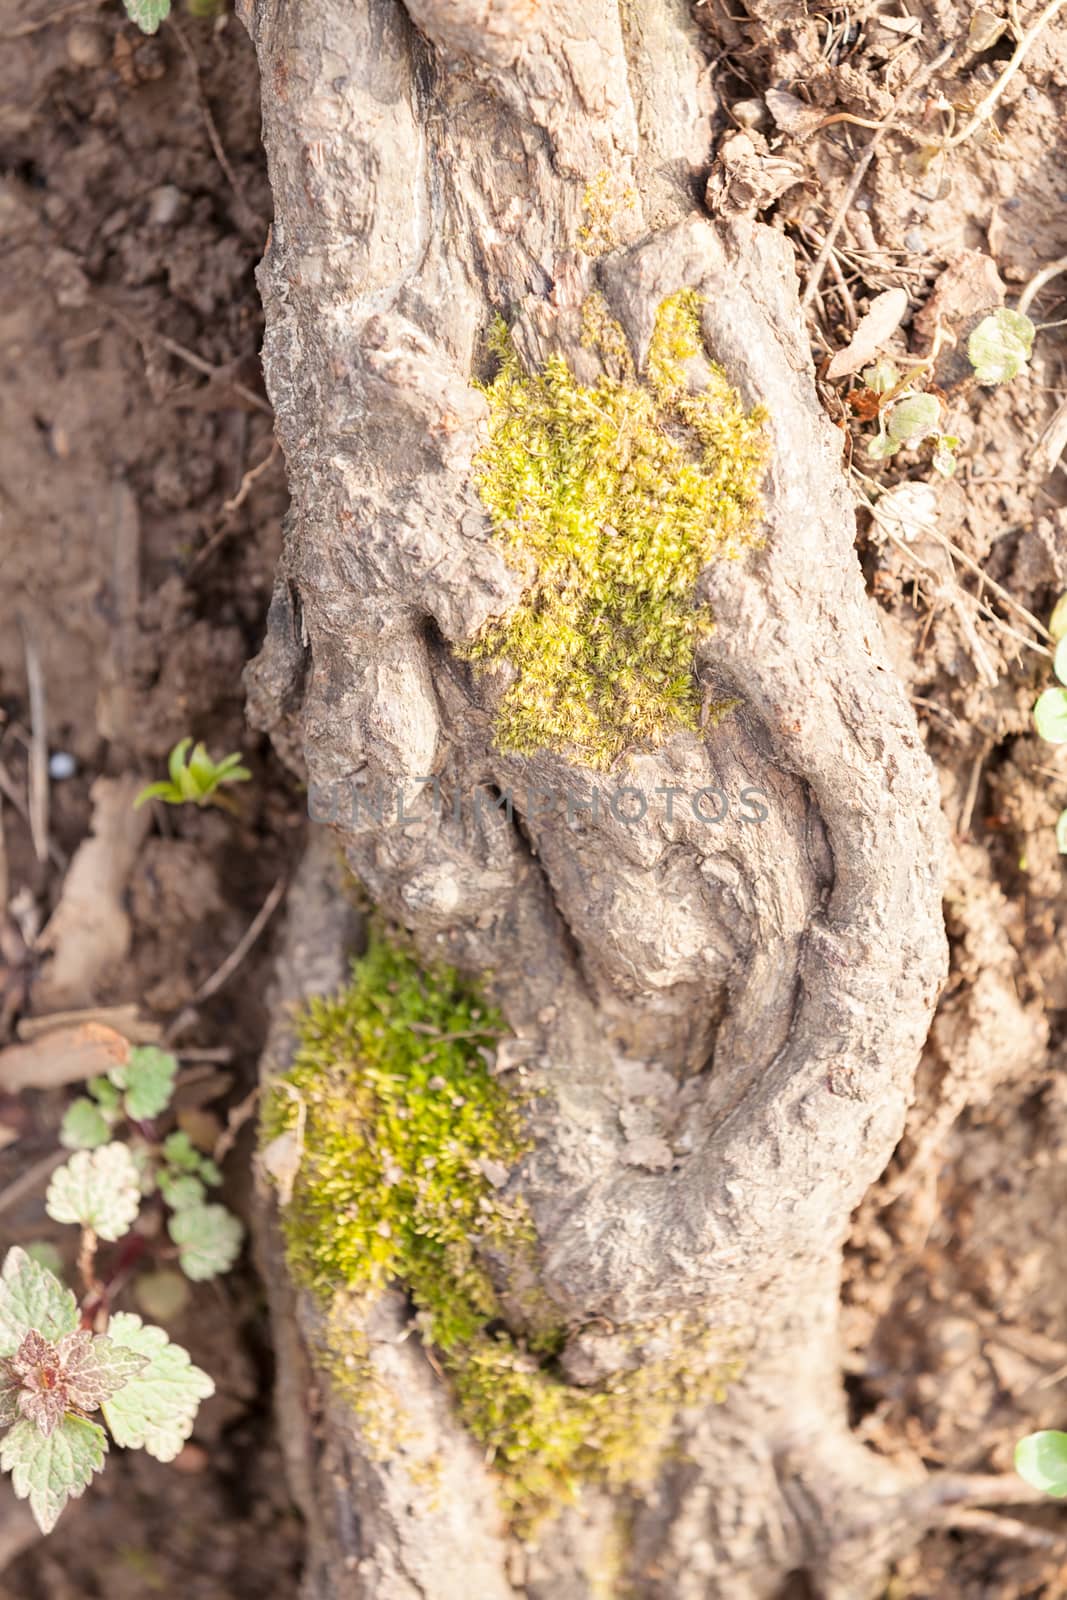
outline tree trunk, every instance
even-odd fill
[[[509,1537],[494,1502],[494,1480],[413,1338],[400,1294],[380,1307],[371,1332],[375,1363],[418,1422],[416,1441],[383,1463],[322,1373],[343,1300],[329,1312],[288,1286],[272,1228],[266,1230],[282,1372],[282,1416],[297,1491],[310,1521],[309,1597],[764,1597],[796,1592],[852,1600],[875,1592],[887,1562],[968,1487],[935,1485],[875,1457],[850,1437],[835,1345],[841,1248],[859,1199],[887,1164],[902,1126],[947,958],[938,878],[944,844],[935,780],[906,697],[886,655],[854,551],[840,439],[819,408],[791,254],[783,235],[749,220],[712,224],[697,199],[715,107],[710,103],[705,48],[681,0],[243,0],[261,75],[276,220],[259,278],[268,318],[264,365],[289,470],[293,509],[264,652],[249,675],[253,717],[295,762],[303,761],[315,812],[334,824],[352,869],[426,957],[489,974],[540,1098],[534,1148],[513,1180],[530,1208],[540,1241],[540,1283],[572,1333],[563,1368],[609,1374],[618,1355],[610,1330],[690,1318],[727,1331],[744,1363],[723,1404],[685,1412],[682,1447],[639,1501],[589,1489],[538,1543]],[[505,314],[521,356],[533,368],[553,349],[581,361],[576,309],[598,290],[640,359],[664,297],[691,287],[702,295],[706,346],[750,404],[763,404],[771,439],[763,544],[701,578],[717,627],[699,656],[700,691],[736,710],[715,728],[636,753],[607,778],[548,752],[503,756],[493,745],[493,683],[455,655],[488,618],[508,611],[521,581],[493,538],[471,473],[485,439],[485,400],[471,385],[493,314]],[[330,987],[342,977],[346,910],[328,849],[312,851],[293,902],[280,999]],[[413,813],[433,777],[437,803],[415,825],[358,797],[399,794]],[[606,798],[623,784],[643,797],[675,791],[637,824]],[[722,791],[728,812],[717,826],[689,802],[702,791]],[[427,1496],[416,1470],[430,1453],[443,1464],[440,1493]],[[267,1071],[285,1063],[290,1035],[283,1007]],[[515,813],[469,803],[477,795],[511,794]],[[741,814],[742,789],[759,791],[765,819]],[[617,197],[613,215],[599,221],[590,194]],[[536,797],[578,796],[570,817]]]

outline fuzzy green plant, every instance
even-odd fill
[[[679,729],[700,726],[701,706],[694,671],[694,647],[713,630],[710,611],[694,597],[698,574],[714,559],[734,556],[756,539],[768,449],[762,408],[749,411],[721,368],[705,360],[699,295],[683,289],[659,307],[643,378],[637,376],[622,330],[596,296],[586,303],[584,342],[600,356],[605,371],[592,386],[580,382],[562,355],[553,353],[538,372],[525,372],[503,322],[491,334],[497,372],[483,387],[489,406],[489,442],[475,464],[476,485],[509,560],[531,578],[521,602],[505,617],[490,621],[464,652],[476,661],[509,663],[513,677],[499,707],[496,742],[507,751],[560,750],[600,769],[636,743],[657,747]]]
[[[524,1205],[506,1189],[508,1173],[526,1152],[521,1105],[492,1074],[486,1057],[503,1027],[500,1017],[450,969],[423,971],[408,952],[376,936],[342,994],[312,1001],[300,1019],[300,1042],[293,1068],[268,1097],[263,1122],[264,1166],[277,1176],[283,1151],[294,1158],[282,1207],[289,1258],[296,1277],[328,1302],[372,1297],[393,1284],[404,1286],[414,1306],[417,1326],[450,1386],[458,1416],[494,1462],[503,1500],[517,1522],[529,1521],[591,1476],[618,1485],[647,1481],[653,1472],[681,1404],[721,1393],[725,1367],[704,1340],[679,1338],[671,1353],[616,1375],[594,1390],[566,1384],[556,1361],[566,1333],[549,1303],[530,1300],[524,1337],[509,1331],[484,1255],[518,1263],[521,1276],[535,1279],[537,1237]],[[388,1451],[397,1409],[378,1393],[366,1341],[349,1339],[336,1373],[362,1422],[368,1444]],[[340,1337],[337,1317],[330,1340]]]

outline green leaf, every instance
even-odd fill
[[[887,359],[881,359],[861,372],[861,380],[868,389],[877,394],[888,393],[900,380],[900,374],[894,363]]]
[[[126,1064],[112,1071],[112,1082],[125,1090],[125,1111],[134,1122],[148,1120],[162,1113],[170,1103],[178,1067],[176,1057],[152,1045],[131,1048]]]
[[[1067,808],[1059,816],[1056,826],[1056,837],[1058,849],[1061,854],[1067,855]]]
[[[108,1077],[101,1076],[89,1080],[87,1087],[89,1093],[104,1111],[117,1111],[120,1105],[121,1097],[119,1092]]]
[[[186,1132],[177,1129],[164,1140],[162,1148],[163,1158],[169,1166],[185,1171],[199,1172],[201,1156]]]
[[[222,1175],[214,1160],[204,1156],[200,1161],[198,1171],[200,1177],[204,1183],[210,1186],[218,1186],[222,1181]]]
[[[880,433],[867,441],[867,452],[870,458],[874,460],[888,459],[897,453],[900,448],[900,444],[892,440],[885,433]]]
[[[195,784],[194,794],[207,795],[216,780],[217,770],[203,743],[196,743],[188,763],[188,771]]]
[[[175,1174],[165,1169],[158,1174],[158,1183],[159,1189],[167,1205],[175,1212],[203,1203],[206,1196],[205,1186],[198,1176],[188,1173]]]
[[[942,476],[948,478],[953,476],[957,470],[958,462],[954,452],[957,441],[950,436],[942,435],[937,440],[932,461],[933,468]]]
[[[1067,685],[1067,634],[1058,641],[1054,657],[1054,671],[1061,684]]]
[[[42,1533],[50,1533],[69,1499],[80,1497],[96,1472],[102,1468],[108,1447],[106,1435],[100,1426],[81,1417],[68,1413],[49,1435],[45,1435],[31,1422],[24,1419],[16,1422],[0,1444],[0,1468],[11,1473],[14,1492],[19,1499],[29,1499],[30,1508]]]
[[[110,1123],[98,1105],[88,1098],[80,1097],[70,1104],[62,1120],[59,1133],[59,1141],[67,1150],[92,1149],[108,1142],[110,1135]]]
[[[1067,1433],[1054,1430],[1044,1430],[1026,1436],[1016,1444],[1014,1460],[1015,1470],[1028,1484],[1056,1497],[1067,1497]]]
[[[75,1296],[43,1265],[35,1261],[22,1249],[14,1246],[6,1255],[0,1277],[0,1357],[14,1356],[27,1332],[34,1331],[52,1342],[77,1329],[80,1320]]]
[[[101,1239],[114,1241],[126,1234],[137,1216],[141,1199],[139,1174],[127,1146],[118,1141],[93,1150],[80,1150],[54,1173],[46,1195],[45,1207],[48,1215],[55,1221],[75,1224],[90,1229]]]
[[[1048,688],[1042,693],[1035,704],[1033,713],[1036,729],[1041,738],[1053,743],[1067,743],[1067,688]]]
[[[1049,622],[1049,631],[1053,641],[1057,643],[1067,635],[1067,593],[1061,596],[1053,610]]]
[[[186,1350],[172,1343],[163,1329],[144,1325],[140,1317],[131,1313],[116,1313],[111,1319],[107,1333],[112,1342],[148,1358],[148,1365],[103,1406],[104,1416],[115,1441],[124,1447],[143,1448],[160,1461],[172,1461],[191,1434],[200,1401],[215,1392],[211,1378],[192,1363]]]
[[[1010,381],[1025,369],[1032,349],[1036,329],[1030,318],[1018,312],[1002,307],[981,321],[968,338],[967,354],[979,382],[987,384],[998,384]]]
[[[179,1260],[183,1271],[194,1281],[201,1281],[223,1273],[231,1267],[239,1254],[243,1237],[243,1228],[238,1218],[221,1204],[206,1204],[183,1209],[171,1217],[167,1227],[171,1238],[179,1248]]]
[[[148,785],[139,791],[133,802],[133,809],[137,810],[150,799],[159,798],[168,803],[180,803],[180,796],[169,782],[159,781]]]
[[[939,431],[940,403],[933,394],[915,394],[901,399],[891,409],[887,425],[888,437],[899,445],[912,445]]]
[[[168,772],[172,783],[180,790],[182,775],[185,769],[185,763],[186,754],[193,742],[191,737],[185,737],[171,750],[168,760]]]
[[[59,1348],[64,1364],[66,1384],[76,1410],[84,1411],[94,1410],[126,1385],[149,1364],[142,1353],[116,1343],[106,1335],[97,1335],[80,1330],[61,1341]]]

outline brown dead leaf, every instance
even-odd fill
[[[102,1023],[120,1033],[132,1044],[141,1045],[159,1043],[163,1030],[158,1023],[141,1017],[138,1005],[132,1002],[119,1005],[95,1007],[21,1017],[15,1030],[20,1041],[29,1042],[59,1027],[89,1022]]]
[[[847,346],[833,357],[827,370],[827,377],[832,380],[850,375],[872,360],[896,331],[908,307],[908,292],[902,288],[891,288],[876,296],[866,314],[861,320]]]
[[[92,836],[79,846],[68,869],[58,906],[40,937],[39,947],[53,954],[37,983],[34,996],[38,1008],[61,1010],[92,1004],[99,982],[125,958],[130,943],[130,922],[123,902],[126,886],[150,822],[149,807],[134,813],[132,804],[141,785],[134,776],[117,779],[100,778],[93,784]]]
[[[853,390],[847,397],[848,406],[859,421],[869,421],[874,419],[878,414],[882,404],[883,396],[868,388],[864,387]]]
[[[0,1088],[13,1094],[26,1089],[51,1089],[105,1074],[128,1060],[130,1046],[127,1040],[115,1030],[99,1023],[84,1023],[74,1026],[57,1028],[25,1044],[17,1044],[0,1051]]]
[[[705,199],[709,211],[714,215],[730,217],[765,209],[786,190],[803,181],[804,173],[799,163],[770,153],[765,139],[755,130],[731,132],[722,139],[713,169],[707,183]]]
[[[823,122],[827,114],[824,108],[811,106],[794,95],[782,90],[770,89],[765,92],[765,102],[777,127],[784,132],[802,138],[811,133]]]

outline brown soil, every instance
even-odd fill
[[[258,644],[279,547],[286,490],[257,371],[261,318],[253,276],[270,215],[252,50],[235,19],[181,21],[146,42],[108,4],[65,8],[9,2],[0,22],[0,576],[0,752],[7,897],[0,898],[0,1027],[31,1010],[48,979],[27,947],[61,899],[67,861],[89,830],[96,777],[159,776],[169,747],[191,732],[218,754],[242,748],[254,772],[233,813],[173,811],[154,818],[121,899],[133,931],[128,959],[99,978],[92,1000],[132,1000],[167,1024],[229,953],[302,842],[303,797],[245,725],[240,670]],[[921,454],[873,469],[857,446],[856,463],[880,483],[931,482],[938,529],[958,553],[921,531],[896,542],[862,514],[859,554],[942,778],[950,834],[948,915],[955,962],[921,1074],[913,1122],[894,1165],[857,1216],[844,1298],[855,1423],[876,1448],[962,1468],[1007,1470],[1019,1434],[1067,1421],[1067,1136],[1064,869],[1051,828],[1067,797],[1067,760],[1030,733],[1030,706],[1049,664],[1011,634],[1038,635],[1001,601],[982,614],[972,562],[1040,619],[1067,585],[1064,477],[1036,448],[1067,392],[1062,328],[1040,335],[1030,376],[998,391],[974,389],[947,357],[938,372],[961,445],[958,476],[936,481]],[[198,1293],[172,1329],[220,1384],[175,1467],[118,1452],[96,1489],[0,1577],[0,1596],[236,1596],[296,1594],[301,1542],[271,1425],[269,1328],[256,1278],[249,1267]],[[923,140],[890,134],[849,207],[811,313],[817,360],[840,348],[875,293],[899,285],[910,297],[896,353],[924,353],[939,310],[955,331],[1067,250],[1067,164],[1055,130],[1067,119],[1067,35],[1060,24],[1038,40],[1000,102],[996,123],[949,155],[915,160]],[[717,2],[706,9],[722,103],[751,102],[773,87],[829,114],[883,120],[920,57],[908,34],[850,11],[764,26]],[[1067,1594],[1061,1512],[1033,1510],[1020,1530],[976,1524],[933,1537],[892,1579],[891,1600],[1010,1600]],[[789,134],[763,113],[757,135],[802,178],[763,211],[793,238],[804,278],[871,133],[853,121]],[[223,1117],[252,1087],[270,962],[269,930],[216,998],[195,1008],[180,1047],[230,1053],[185,1108]],[[28,756],[27,644],[40,661],[47,697],[49,750],[74,757],[75,774],[50,784],[50,861],[39,863],[24,815]],[[1004,38],[983,51],[962,49],[901,116],[934,142],[940,94],[962,120],[1002,69],[1013,45]],[[0,1101],[0,1118],[17,1140],[0,1149],[0,1189],[52,1147],[65,1096],[54,1092]],[[39,1193],[0,1213],[2,1244],[43,1236]],[[929,40],[954,36],[967,21],[939,1],[913,8]],[[227,1163],[228,1201],[241,1210],[248,1189],[249,1127]],[[1067,278],[1056,279],[1034,303],[1041,324],[1064,317]],[[825,383],[826,406],[845,425],[847,383]]]
[[[39,656],[46,690],[49,749],[75,758],[75,776],[50,784],[50,840],[61,858],[39,865],[24,818],[4,802],[9,915],[0,947],[0,979],[33,1009],[42,983],[23,946],[54,909],[64,885],[64,862],[89,832],[92,784],[99,774],[161,777],[170,746],[191,732],[217,754],[243,749],[255,776],[235,794],[238,814],[175,807],[155,817],[122,898],[133,928],[128,959],[100,976],[92,1000],[137,1000],[147,1016],[168,1023],[230,952],[301,843],[304,800],[244,723],[241,669],[261,636],[287,497],[256,361],[262,322],[253,274],[271,216],[261,147],[254,56],[241,26],[180,19],[189,54],[173,28],[146,42],[111,7],[86,6],[55,25],[24,31],[56,6],[5,7],[0,68],[0,230],[4,288],[0,309],[0,558],[0,761],[16,798],[26,795],[28,712],[24,639]],[[53,1535],[6,1568],[0,1595],[61,1597],[179,1595],[205,1600],[297,1592],[302,1534],[288,1497],[271,1418],[271,1354],[263,1293],[249,1267],[197,1289],[192,1306],[169,1326],[219,1385],[199,1416],[195,1443],[169,1468],[138,1452],[116,1452],[93,1494],[69,1509]],[[234,976],[179,1035],[182,1051],[226,1049],[229,1059],[189,1102],[213,1092],[208,1114],[223,1117],[254,1083],[270,957],[269,931]],[[4,1115],[21,1137],[0,1153],[0,1188],[53,1145],[65,1094],[24,1094]],[[3,1245],[48,1235],[39,1192],[0,1216]],[[250,1127],[227,1163],[227,1201],[246,1210]],[[212,151],[207,107],[235,181]],[[244,475],[269,460],[234,511]]]

